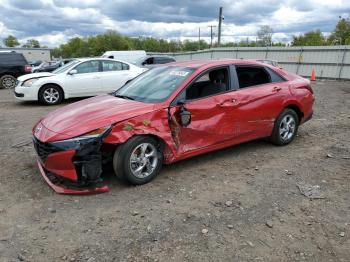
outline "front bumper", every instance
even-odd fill
[[[78,195],[85,195],[101,193],[108,192],[110,187],[106,186],[97,187],[85,188],[75,188],[71,187],[71,188],[68,187],[54,175],[51,173],[46,171],[43,166],[39,159],[38,158],[37,162],[40,172],[41,175],[50,187],[57,193],[61,194]]]
[[[37,101],[38,99],[38,92],[40,87],[34,85],[30,87],[22,87],[20,81],[15,88],[14,91],[14,95],[16,99],[23,101]]]
[[[102,158],[100,149],[102,142],[102,138],[93,138],[82,141],[72,140],[56,142],[43,142],[33,136],[34,147],[38,156],[38,160],[37,160],[40,171],[45,180],[54,191],[61,194],[89,194],[106,192],[110,189],[106,186],[102,185],[102,181],[101,177],[102,171]]]

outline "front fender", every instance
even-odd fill
[[[159,110],[144,114],[121,122],[116,124],[113,128],[109,135],[104,139],[103,143],[114,144],[120,144],[125,142],[132,137],[138,135],[150,135],[155,136],[161,140],[165,145],[163,154],[164,152],[165,163],[169,163],[174,161],[176,157],[176,149],[169,125],[168,116],[168,109],[164,108]]]

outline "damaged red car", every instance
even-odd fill
[[[146,184],[159,174],[163,165],[244,142],[261,138],[269,138],[271,142],[277,145],[287,145],[295,138],[299,126],[312,117],[314,98],[309,81],[298,76],[268,65],[253,61],[237,60],[211,60],[209,61],[192,61],[172,63],[152,69],[142,74],[113,93],[80,101],[61,108],[50,113],[36,124],[33,129],[34,145],[38,155],[38,164],[42,175],[50,186],[58,193],[77,194],[88,194],[108,191],[108,186],[104,185],[101,176],[103,167],[108,164],[113,166],[116,176],[134,185]]]

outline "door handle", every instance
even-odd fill
[[[274,92],[278,92],[282,90],[282,88],[278,86],[275,87],[274,86],[272,91]]]
[[[96,76],[94,77],[92,78],[94,79],[100,79],[100,76]]]

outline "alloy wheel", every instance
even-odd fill
[[[56,103],[59,99],[59,97],[60,95],[58,90],[54,88],[51,87],[51,88],[46,89],[43,94],[43,97],[46,102],[50,104]]]
[[[156,147],[153,144],[149,143],[143,143],[139,145],[132,151],[130,158],[130,167],[131,171],[135,177],[140,178],[144,178],[150,176],[154,171],[157,167],[158,161],[158,155]]]
[[[14,78],[10,76],[8,77],[3,78],[2,82],[2,86],[6,88],[7,89],[11,89],[15,87],[16,86],[16,82],[15,78]]]
[[[291,139],[293,136],[295,132],[296,126],[296,121],[292,115],[287,114],[287,115],[284,116],[280,124],[279,128],[279,132],[280,136],[283,141],[287,141]]]

